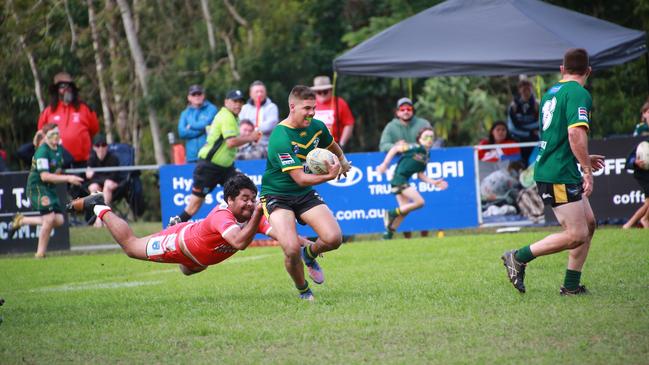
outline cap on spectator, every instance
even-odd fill
[[[72,83],[74,82],[70,74],[69,74],[65,72],[60,72],[55,75],[53,81],[54,85],[56,85],[60,83]]]
[[[95,135],[93,139],[93,145],[97,146],[98,145],[103,145],[107,143],[106,139],[104,135],[100,133],[99,133]]]
[[[203,93],[204,91],[201,85],[195,84],[193,86],[192,84],[189,88],[188,94],[199,93]]]
[[[313,85],[310,90],[316,91],[332,89],[334,87],[333,86],[329,77],[327,76],[318,76],[314,78]]]
[[[241,90],[236,89],[234,90],[230,90],[226,95],[226,99],[235,100],[245,100],[244,96]]]
[[[413,103],[411,99],[406,97],[402,97],[404,98],[400,98],[397,103],[397,108],[404,104],[408,104],[412,106],[413,106]]]

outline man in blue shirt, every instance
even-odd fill
[[[206,129],[211,123],[217,112],[217,107],[205,99],[204,89],[199,84],[190,86],[187,98],[188,102],[188,106],[181,114],[178,126],[178,134],[181,139],[185,139],[186,159],[187,162],[196,162],[198,158],[198,152],[202,146],[206,143]]]

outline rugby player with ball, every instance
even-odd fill
[[[324,282],[323,271],[316,260],[317,256],[325,252],[337,249],[342,244],[342,235],[340,227],[330,210],[312,186],[346,175],[351,167],[342,150],[334,140],[324,123],[313,118],[316,104],[315,94],[308,86],[298,85],[291,90],[288,100],[289,108],[289,115],[273,129],[269,141],[266,169],[262,179],[261,202],[274,232],[281,238],[280,244],[285,254],[285,268],[293,280],[301,299],[314,300],[313,294],[305,278],[302,260],[307,267],[311,278],[317,285]],[[314,230],[318,237],[315,243],[302,246],[296,227],[296,220],[301,224],[307,224]],[[311,156],[312,167],[318,171],[311,171],[304,166],[308,153],[317,148],[324,148],[337,156],[333,159],[322,150]],[[312,160],[323,162],[325,167],[320,163]]]

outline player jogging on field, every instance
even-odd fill
[[[408,213],[424,206],[425,201],[416,188],[411,186],[408,182],[411,176],[416,172],[420,180],[436,186],[440,190],[446,189],[448,185],[443,179],[435,180],[428,177],[425,173],[426,168],[429,158],[429,153],[434,141],[434,133],[432,128],[428,127],[424,127],[419,132],[417,138],[418,143],[412,144],[395,144],[388,152],[382,164],[378,166],[377,171],[383,174],[387,169],[390,163],[396,154],[401,153],[402,155],[395,169],[393,177],[391,181],[391,191],[395,196],[398,203],[398,207],[394,209],[388,210],[384,213],[384,223],[386,231],[383,236],[384,239],[392,239],[394,233]]]
[[[282,238],[281,243],[285,256],[285,267],[295,284],[302,299],[313,300],[313,295],[304,276],[304,270],[300,257],[304,260],[313,281],[319,284],[324,281],[324,275],[315,258],[321,253],[337,249],[342,241],[341,229],[333,215],[320,196],[311,187],[347,173],[351,167],[342,150],[334,140],[323,122],[311,118],[315,115],[315,93],[307,86],[298,85],[294,87],[290,93],[288,101],[290,111],[288,117],[277,125],[270,136],[266,169],[262,179],[261,199],[265,212],[276,235]],[[339,162],[332,165],[327,164],[328,173],[323,175],[305,173],[303,164],[309,151],[317,147],[325,148],[337,155]],[[295,224],[296,219],[303,224],[308,224],[319,237],[315,243],[301,247]]]
[[[257,187],[247,176],[237,173],[224,184],[224,205],[214,208],[205,219],[199,222],[187,222],[175,224],[157,233],[140,238],[136,237],[127,223],[111,211],[109,207],[103,204],[103,194],[95,194],[75,200],[68,205],[68,209],[79,212],[86,211],[94,212],[128,256],[136,259],[167,263],[176,263],[180,265],[180,270],[186,275],[195,274],[234,255],[237,251],[246,249],[258,232],[277,238],[263,214],[261,206],[256,204]]]
[[[565,53],[561,67],[562,80],[547,91],[541,102],[540,126],[541,132],[541,143],[534,174],[539,194],[546,205],[551,205],[557,219],[563,228],[563,232],[552,234],[537,242],[519,249],[506,252],[502,257],[510,281],[519,292],[525,293],[524,277],[527,264],[537,257],[568,250],[569,254],[564,283],[560,289],[560,295],[575,295],[588,293],[585,286],[580,284],[581,272],[588,253],[596,226],[595,218],[588,199],[593,190],[593,171],[599,170],[603,165],[603,156],[588,154],[588,135],[592,99],[588,91],[583,87],[591,71],[588,54],[585,49],[570,49]],[[577,167],[578,162],[581,166],[582,176]]]

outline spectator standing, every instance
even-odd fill
[[[59,227],[64,223],[63,211],[56,192],[56,184],[65,183],[79,186],[83,180],[80,176],[62,174],[63,164],[63,154],[60,145],[60,134],[57,125],[53,123],[47,123],[36,133],[33,144],[37,147],[32,160],[31,170],[28,176],[26,191],[31,203],[32,210],[39,211],[39,216],[32,216],[26,217],[19,213],[14,216],[7,229],[8,236],[12,237],[22,225],[41,225],[39,234],[37,251],[35,255],[36,258],[44,258],[49,242],[52,229]]]
[[[355,120],[347,103],[343,98],[337,96],[333,97],[333,86],[328,76],[318,76],[314,78],[313,86],[311,88],[316,94],[316,110],[314,118],[325,123],[325,124],[339,146],[344,150],[353,134]]]
[[[88,162],[88,168],[86,171],[86,184],[88,191],[92,194],[98,192],[103,192],[104,199],[106,205],[110,205],[114,191],[117,189],[119,182],[119,176],[117,171],[103,172],[96,172],[91,168],[102,167],[114,167],[119,166],[119,159],[108,150],[108,145],[106,141],[105,136],[101,134],[97,134],[93,140],[93,151]],[[101,227],[101,220],[95,220],[94,227]]]
[[[529,80],[525,79],[518,82],[518,95],[514,97],[508,108],[508,129],[516,141],[521,142],[539,142],[539,105],[532,92],[532,84]],[[525,166],[527,166],[534,147],[524,147],[521,151],[521,156]]]
[[[419,132],[425,128],[432,128],[431,123],[424,119],[415,116],[414,104],[411,99],[404,97],[397,101],[395,116],[386,126],[383,131],[381,137],[379,147],[381,152],[389,152],[394,145],[400,145],[402,150],[406,150],[409,144],[415,144],[419,143],[418,138]],[[411,238],[411,232],[404,232],[404,237]],[[428,236],[428,231],[421,231],[422,236]]]
[[[497,162],[503,160],[519,160],[521,157],[521,149],[515,145],[511,147],[499,147],[492,149],[482,149],[478,150],[478,160],[486,162]],[[501,121],[495,121],[492,126],[489,133],[489,137],[484,139],[479,142],[479,145],[510,144],[516,142],[512,138],[505,122]]]
[[[245,160],[264,159],[267,154],[267,148],[262,146],[260,143],[249,142],[239,147],[235,159],[238,160]],[[251,120],[245,119],[241,119],[239,122],[239,135],[243,137],[248,136],[254,133],[255,126]]]
[[[637,124],[634,129],[633,136],[649,136],[649,98],[643,105],[641,109],[641,123]]]
[[[207,136],[206,128],[209,126],[217,112],[217,107],[210,102],[206,100],[204,89],[199,85],[190,85],[187,97],[188,104],[181,114],[178,125],[178,132],[179,138],[186,140],[185,144],[186,158],[186,162],[196,162],[198,158],[198,152],[205,143]]]
[[[266,158],[266,153],[269,137],[272,131],[279,121],[278,107],[267,95],[267,91],[265,85],[262,81],[257,80],[250,84],[249,93],[249,100],[243,106],[239,115],[240,120],[246,119],[252,122],[254,126],[260,130],[262,134],[259,144],[263,147],[263,154],[262,158]]]
[[[187,205],[184,210],[179,216],[171,217],[170,224],[188,221],[200,208],[205,200],[205,196],[213,190],[217,184],[223,185],[228,179],[236,174],[234,163],[237,147],[250,142],[257,142],[262,135],[258,131],[246,136],[240,136],[237,117],[241,110],[244,100],[243,93],[239,90],[232,90],[227,93],[223,107],[216,115],[210,127],[206,143],[200,150],[198,154],[199,159],[193,173],[193,179],[192,194]]]
[[[93,136],[99,131],[99,123],[95,112],[85,103],[80,100],[78,95],[79,91],[71,76],[67,73],[62,72],[55,75],[53,83],[49,86],[50,104],[41,114],[38,121],[38,130],[42,129],[45,124],[50,123],[56,124],[60,133],[60,142],[65,150],[71,155],[71,162],[65,161],[65,165],[75,168],[86,167],[90,153]]]

